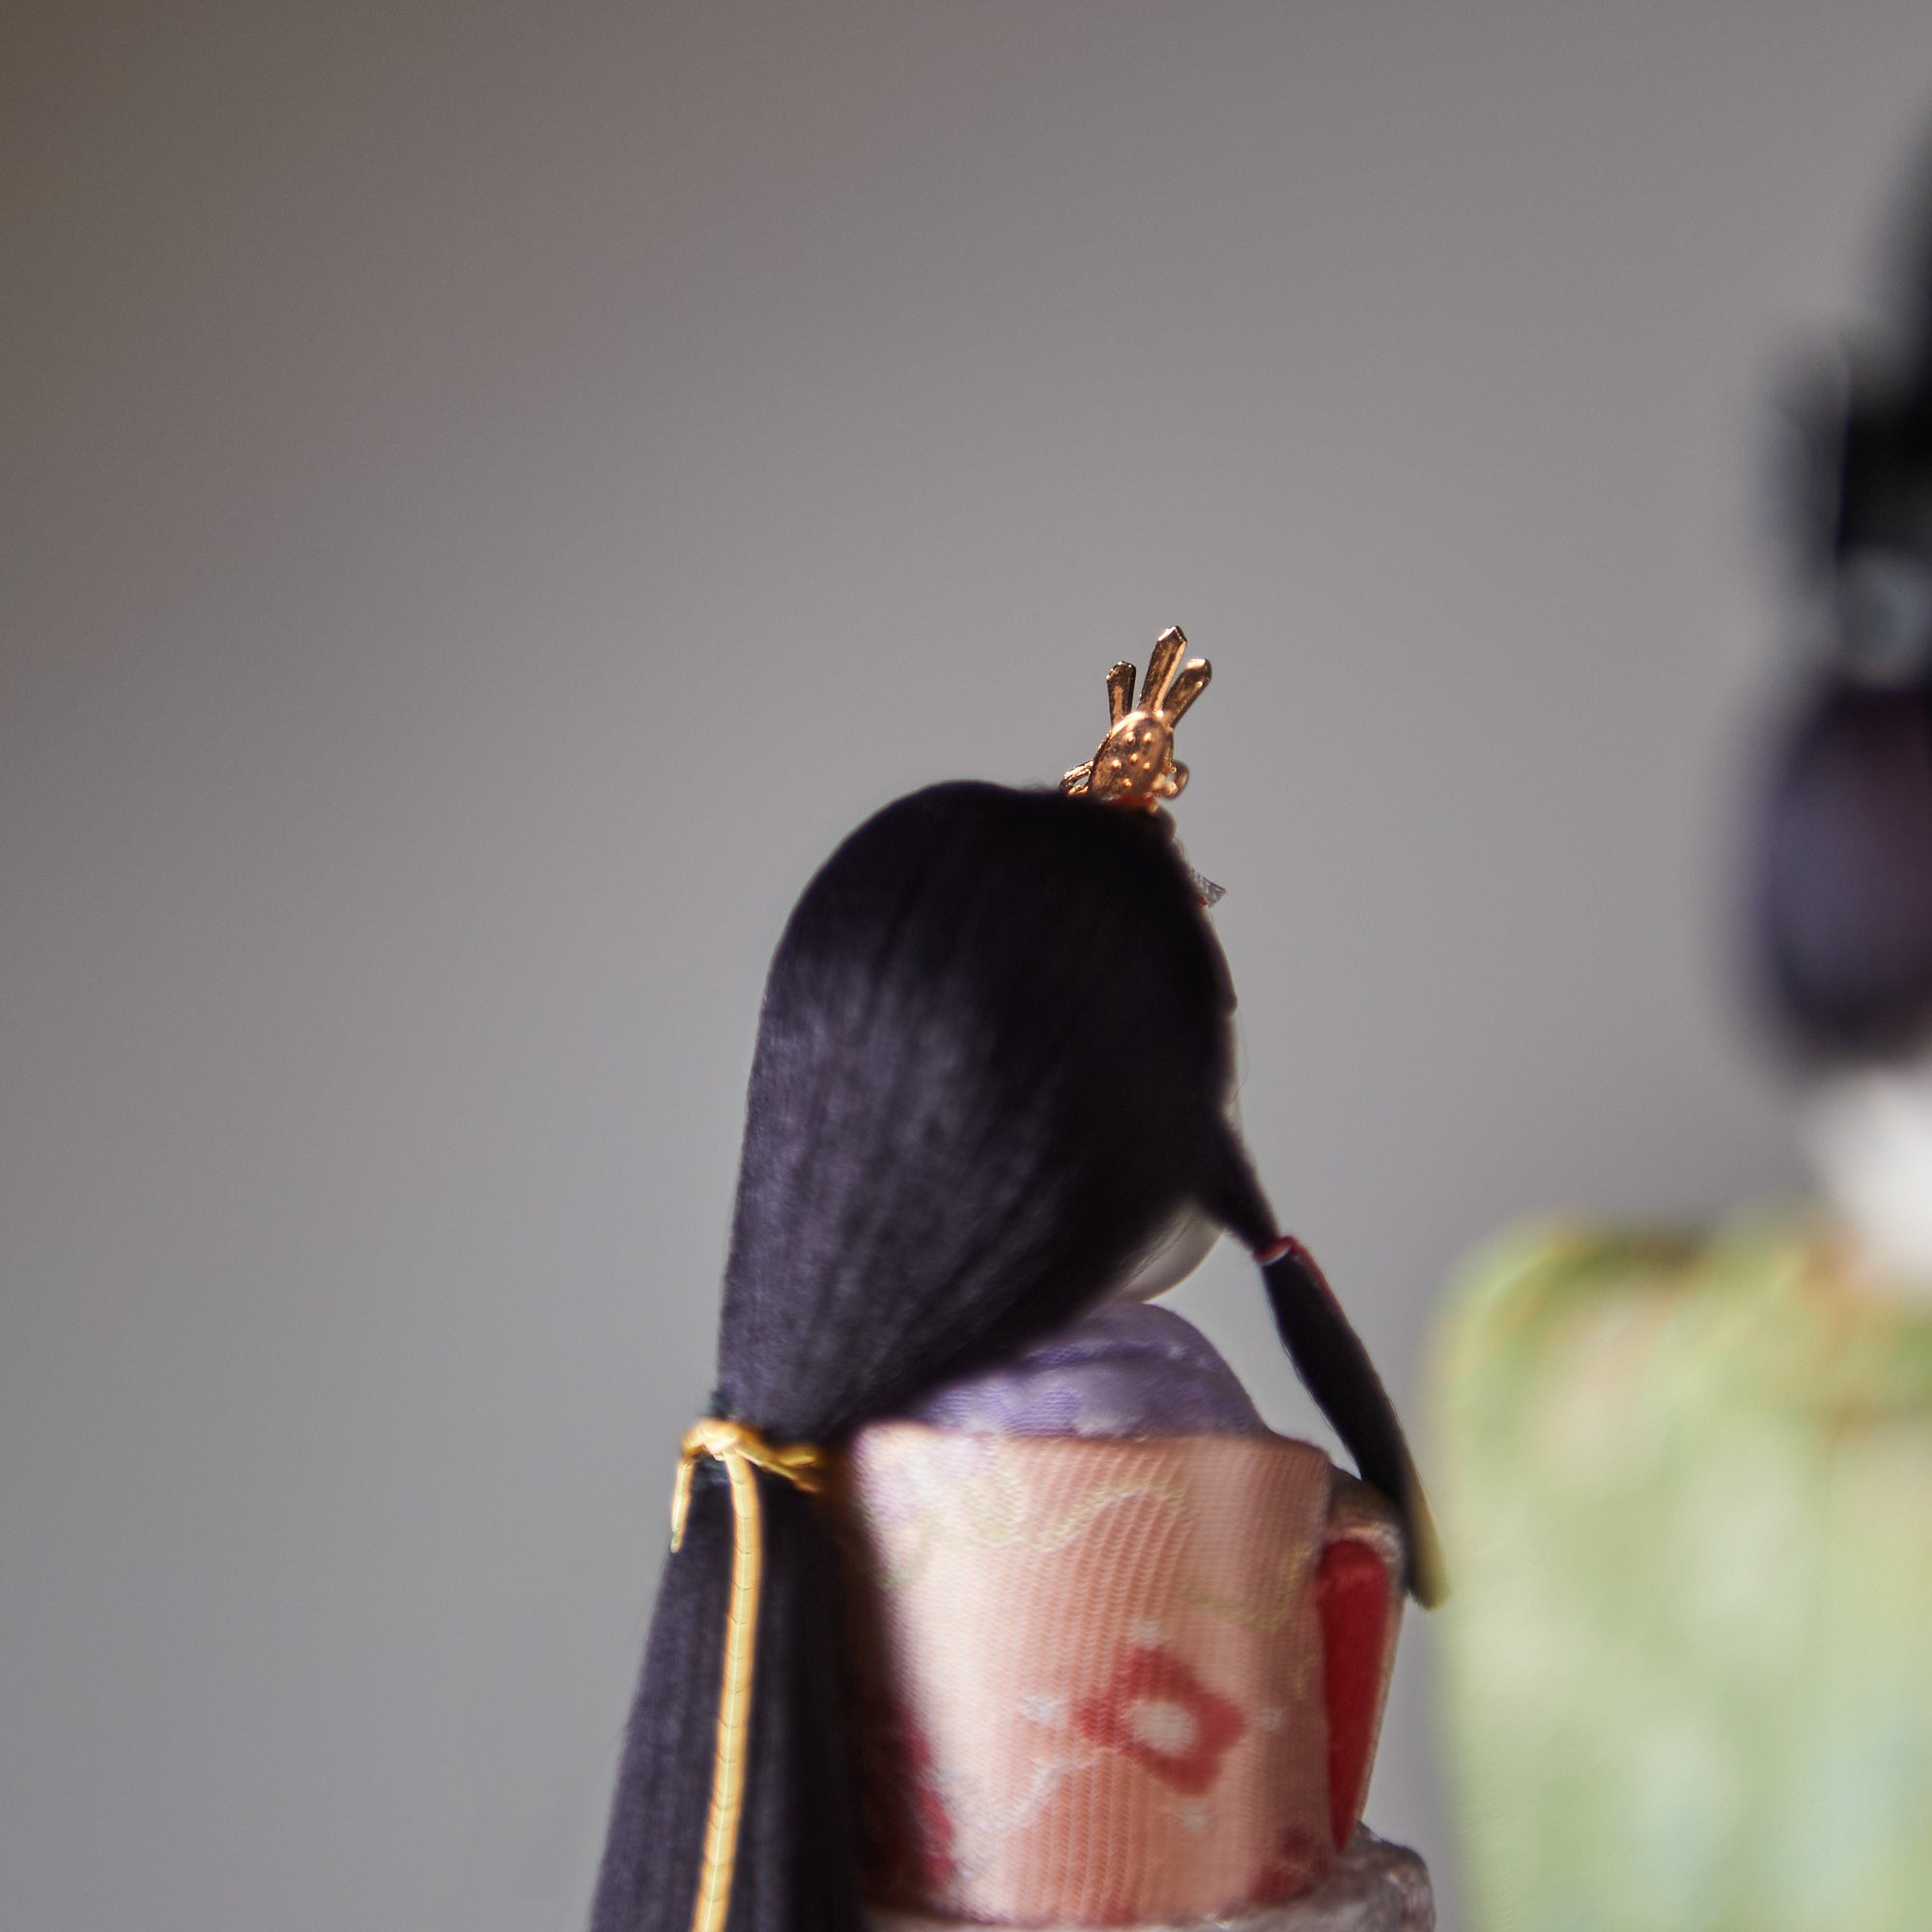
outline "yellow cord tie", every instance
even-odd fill
[[[723,1464],[729,1482],[733,1513],[733,1556],[714,1754],[714,1774],[692,1932],[724,1932],[734,1872],[749,1751],[751,1709],[762,1564],[761,1512],[754,1471],[761,1468],[810,1494],[821,1489],[825,1463],[821,1451],[810,1445],[773,1445],[752,1427],[724,1417],[697,1422],[684,1437],[671,1506],[671,1551],[680,1549],[688,1516],[696,1464],[707,1456]]]

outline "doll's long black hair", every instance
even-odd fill
[[[1428,1590],[1428,1523],[1399,1424],[1366,1353],[1303,1249],[1282,1239],[1229,1122],[1233,996],[1222,956],[1161,817],[1058,794],[958,782],[923,790],[888,807],[848,838],[808,887],[783,932],[768,980],[751,1083],[721,1327],[716,1409],[778,1441],[835,1445],[940,1382],[993,1361],[1081,1314],[1190,1198],[1207,1208],[1258,1254],[1286,1347],[1368,1479],[1402,1507],[1411,1526],[1412,1587]],[[839,1705],[838,1556],[810,1497],[760,1473],[765,1561],[747,1778],[728,1932],[857,1932],[862,1915]],[[592,1932],[689,1932],[709,1796],[733,1531],[727,1488],[702,1463],[682,1548],[667,1562],[622,1756]]]

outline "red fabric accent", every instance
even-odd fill
[[[1333,1304],[1339,1308],[1339,1302],[1323,1271],[1307,1246],[1294,1236],[1280,1236],[1271,1245],[1255,1251],[1254,1258],[1259,1265],[1264,1269],[1281,1260],[1292,1257],[1312,1284]]]
[[[1251,1890],[1254,1903],[1271,1904],[1299,1895],[1321,1881],[1330,1867],[1330,1854],[1315,1835],[1296,1824],[1286,1827],[1273,1859],[1258,1877]]]
[[[1073,1714],[1076,1731],[1092,1741],[1123,1752],[1176,1790],[1194,1796],[1208,1791],[1215,1782],[1224,1753],[1247,1729],[1238,1707],[1208,1690],[1181,1658],[1165,1649],[1138,1646],[1124,1653],[1110,1682],[1099,1694],[1080,1701]],[[1151,1729],[1142,1713],[1166,1720],[1158,1730]]]
[[[1383,1688],[1392,1580],[1378,1550],[1362,1540],[1343,1537],[1327,1546],[1318,1572],[1317,1600],[1322,1634],[1331,1819],[1336,1848],[1346,1847],[1359,1820]]]

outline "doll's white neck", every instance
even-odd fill
[[[1932,1059],[1913,1065],[1834,1076],[1812,1096],[1805,1122],[1806,1146],[1826,1195],[1859,1242],[1867,1271],[1897,1293],[1932,1302]]]
[[[1170,1291],[1199,1267],[1219,1238],[1221,1227],[1196,1201],[1186,1201],[1136,1260],[1107,1292],[1106,1300],[1151,1301]],[[1226,1114],[1237,1141],[1242,1128],[1238,1073],[1227,1101]]]
[[[1127,1273],[1109,1290],[1107,1299],[1150,1301],[1170,1291],[1201,1264],[1220,1235],[1218,1224],[1200,1207],[1190,1202],[1178,1212]]]

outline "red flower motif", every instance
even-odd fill
[[[1072,1715],[1078,1735],[1129,1756],[1173,1788],[1191,1795],[1203,1794],[1214,1784],[1224,1753],[1246,1732],[1247,1724],[1236,1705],[1208,1690],[1181,1658],[1166,1648],[1135,1647],[1124,1652],[1109,1685],[1097,1694],[1080,1701]]]
[[[902,1718],[882,1698],[864,1700],[864,1718],[857,1728],[859,1812],[862,1862],[868,1886],[883,1904],[914,1913],[934,1907],[957,1874],[954,1828],[938,1786],[930,1743],[918,1725]]]
[[[955,1878],[957,1867],[952,1855],[955,1831],[933,1777],[933,1761],[929,1742],[917,1726],[906,1727],[906,1768],[913,1774],[912,1801],[918,1828],[917,1854],[920,1880],[927,1889],[936,1891]]]

